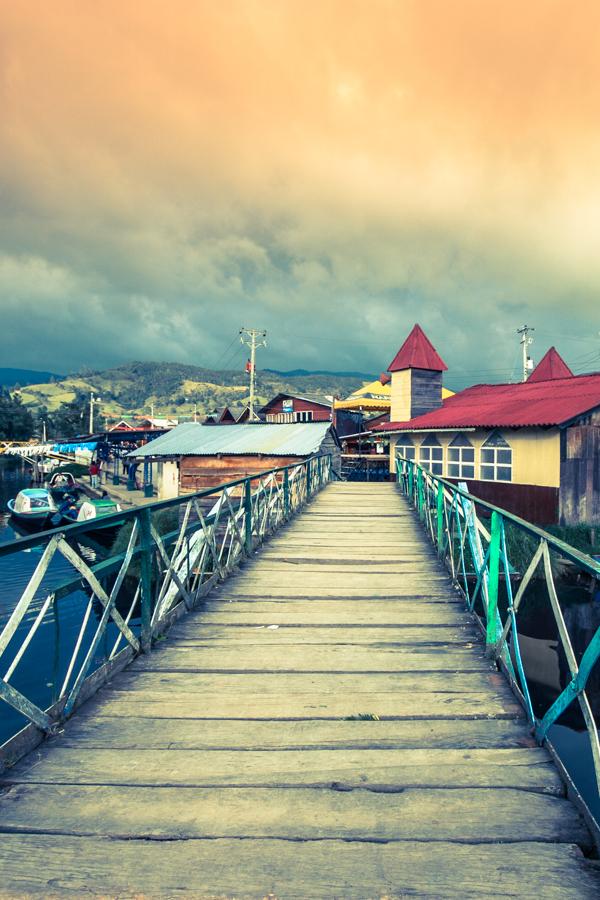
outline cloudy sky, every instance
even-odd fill
[[[576,370],[600,368],[600,6],[595,0],[223,0],[0,0],[0,364],[65,371],[135,360],[175,360],[210,366],[241,366],[246,359],[235,339],[241,325],[267,328],[269,347],[260,353],[259,366],[374,371],[386,368],[414,321],[420,322],[449,365],[448,385],[518,376],[518,325],[535,325],[534,359],[554,343]]]

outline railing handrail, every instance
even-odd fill
[[[73,710],[138,653],[151,651],[154,642],[182,612],[194,608],[216,583],[253,554],[256,547],[309,501],[313,494],[334,477],[332,454],[315,454],[297,462],[251,474],[203,490],[102,517],[101,526],[131,522],[133,528],[120,532],[127,545],[125,552],[110,553],[99,561],[88,561],[78,543],[67,539],[72,536],[81,537],[99,525],[96,520],[43,532],[32,537],[9,542],[0,548],[2,557],[40,544],[45,547],[0,633],[0,700],[17,710],[32,723],[0,747],[0,757],[13,761],[39,742],[42,732],[52,733]],[[28,652],[32,640],[48,615],[53,617],[56,629],[54,662],[50,682],[25,683],[20,691],[10,681]],[[60,599],[85,587],[84,601],[76,607],[80,615],[68,635],[63,666],[58,636]],[[75,573],[57,586],[45,579],[55,555],[71,565]],[[181,506],[178,525],[166,523],[167,532],[152,513]],[[207,513],[201,506],[201,498],[219,497]],[[52,688],[52,704],[48,706],[48,688]],[[95,604],[97,623],[91,613]]]
[[[331,454],[315,454],[307,458],[299,458],[298,462],[262,471],[231,481],[222,483],[213,487],[194,492],[187,493],[170,499],[153,501],[140,506],[122,510],[102,517],[102,523],[107,525],[134,518],[143,509],[147,509],[152,512],[179,506],[193,500],[199,500],[253,481],[259,480],[280,472],[288,471],[308,462],[321,458],[327,458],[331,460]],[[46,543],[48,538],[59,533],[69,537],[75,537],[98,527],[94,519],[86,522],[60,526],[34,534],[21,537],[0,544],[0,558],[13,552],[28,549]]]
[[[454,493],[489,511],[501,514],[503,518],[530,534],[543,539],[566,557],[577,563],[588,570],[592,574],[600,576],[600,562],[538,526],[523,519],[506,509],[495,505],[461,489],[458,485],[440,476],[434,474],[414,460],[397,459],[397,468],[402,463],[407,463],[428,476],[433,481],[443,485]]]
[[[600,658],[600,627],[595,628],[594,633],[578,656],[574,649],[555,583],[556,574],[553,568],[552,551],[574,563],[594,578],[600,580],[600,563],[536,525],[531,524],[510,512],[480,499],[415,462],[398,456],[395,469],[399,485],[416,508],[438,555],[449,568],[453,582],[465,597],[469,610],[476,615],[485,633],[486,651],[503,669],[523,704],[537,740],[541,743],[548,740],[548,731],[574,702],[578,702],[589,737],[597,787],[600,792],[600,737],[586,689],[590,674]],[[558,694],[540,719],[535,713],[527,676],[521,654],[518,615],[527,589],[540,567],[547,591],[548,606],[553,616],[559,641],[570,679],[564,686],[561,678]],[[520,575],[518,591],[513,595],[512,578],[516,573],[510,562],[509,544],[506,539],[506,524],[515,526],[538,541],[535,550],[525,543],[530,559]],[[499,605],[499,581],[503,569],[506,588],[506,612]],[[481,523],[477,511],[480,507],[492,513],[488,531]],[[475,603],[480,602],[482,615],[477,614]]]

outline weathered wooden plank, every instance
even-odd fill
[[[178,672],[183,671],[222,672],[329,672],[352,673],[408,672],[413,673],[448,671],[457,672],[495,672],[495,666],[485,655],[482,646],[445,648],[443,652],[428,648],[339,646],[299,645],[271,646],[263,652],[254,647],[237,646],[230,649],[226,647],[183,646],[179,644],[164,646],[153,654],[139,657],[131,666],[131,670]],[[365,681],[370,680],[367,674]]]
[[[176,838],[260,837],[299,840],[319,839],[413,841],[455,840],[484,842],[519,841],[573,842],[591,850],[590,835],[573,805],[562,798],[512,789],[406,789],[398,793],[377,793],[366,790],[229,788],[191,788],[25,784],[8,787],[3,797],[0,831],[24,831],[121,837]]]
[[[128,719],[121,717],[114,723],[110,717],[94,717],[92,708],[88,714],[82,713],[68,722],[63,733],[49,742],[49,746],[106,749],[179,749],[298,750],[311,749],[334,750],[449,748],[461,749],[488,748],[534,747],[535,743],[523,719],[427,720],[381,721],[304,721],[286,722],[284,726],[276,720],[271,722],[237,720],[233,728],[229,721],[213,720],[208,727],[204,720],[172,719],[149,719],[133,716]]]
[[[231,586],[227,585],[223,591],[215,591],[215,598],[221,596],[231,599],[238,597],[255,597],[265,599],[272,597],[317,599],[336,598],[347,599],[358,598],[367,600],[384,599],[388,598],[393,599],[416,595],[423,591],[424,585],[422,579],[406,576],[401,584],[388,587],[371,587],[367,584],[362,587],[347,587],[334,584],[321,587],[301,584],[303,579],[299,579],[300,584],[279,586],[270,578],[264,585],[247,583]],[[427,587],[440,600],[446,599],[443,593],[443,587],[446,583],[445,579],[428,579]],[[448,599],[457,600],[457,596],[448,590]]]
[[[390,563],[386,561],[373,561],[369,563],[356,563],[352,560],[331,563],[327,561],[302,563],[296,560],[284,560],[280,562],[261,559],[261,565],[260,570],[263,575],[268,573],[280,577],[303,577],[305,573],[313,573],[320,574],[323,579],[340,574],[349,575],[355,574],[371,575],[378,574],[390,577],[405,574],[407,569],[412,565],[411,561],[401,561],[397,563]],[[252,570],[244,568],[244,572],[250,575]]]
[[[210,787],[214,786],[343,788],[393,792],[406,788],[512,788],[563,796],[565,789],[548,752],[541,748],[515,749],[468,749],[357,750],[201,751],[138,749],[134,751],[73,749],[54,746],[50,752],[36,752],[24,763],[8,771],[3,778],[3,784],[37,783],[42,784],[180,786]]]
[[[362,714],[376,715],[380,718],[407,719],[514,718],[522,714],[520,707],[513,698],[502,693],[492,694],[487,690],[458,693],[418,691],[387,693],[362,692],[354,696],[347,693],[338,696],[327,693],[312,692],[291,694],[247,693],[242,698],[233,693],[206,691],[199,693],[172,691],[165,687],[165,691],[124,691],[104,692],[96,711],[98,716],[200,719],[259,720],[279,719],[283,721],[307,719],[318,720],[355,718]]]
[[[193,622],[178,623],[169,633],[169,647],[178,646],[182,647],[204,645],[218,647],[232,647],[242,645],[278,645],[297,644],[303,646],[313,644],[321,645],[366,646],[378,647],[383,646],[436,646],[463,645],[477,642],[480,635],[474,626],[466,624],[455,626],[370,627],[316,626],[280,627],[274,630],[266,626],[240,626],[232,625],[210,626],[195,618]]]
[[[38,892],[49,898],[63,892],[72,896],[235,897],[244,900],[262,897],[281,897],[287,900],[321,900],[325,897],[342,897],[346,900],[363,900],[367,897],[415,897],[459,900],[495,896],[553,900],[596,900],[600,889],[600,871],[572,844],[522,843],[501,845],[411,842],[389,844],[331,841],[297,843],[277,840],[148,841],[21,834],[3,835],[0,862],[5,893],[21,897]]]
[[[386,562],[393,564],[409,559],[412,549],[401,551],[397,549],[387,552],[380,548],[371,550],[363,547],[352,550],[345,547],[333,547],[322,545],[317,545],[306,544],[277,548],[269,544],[260,551],[260,559],[272,561],[277,560],[314,562],[320,560],[345,564],[365,565],[365,564]],[[415,553],[419,556],[419,550],[415,547]]]
[[[294,571],[290,576],[304,589],[309,588],[319,595],[331,593],[331,589],[325,586],[334,584],[336,593],[345,593],[351,596],[352,592],[361,590],[363,594],[379,596],[390,594],[394,597],[398,592],[398,576],[402,577],[402,583],[407,582],[411,585],[418,584],[421,590],[424,584],[444,584],[441,580],[429,580],[426,565],[406,565],[406,569],[394,575],[386,573],[351,571],[339,571],[332,573],[326,573],[304,569]],[[288,580],[282,577],[283,573],[268,571],[249,572],[227,584],[227,595],[247,594],[249,588],[262,590],[267,594],[281,594],[278,585]]]
[[[279,602],[275,600],[263,602],[259,600],[244,603],[240,601],[229,603],[209,604],[202,614],[202,622],[209,624],[267,625],[343,625],[352,626],[377,625],[389,627],[420,625],[459,625],[465,622],[466,617],[457,604],[425,602],[412,602],[407,599],[382,605],[375,601],[368,602],[342,603],[335,601]]]
[[[364,694],[379,694],[411,691],[416,695],[423,693],[445,692],[451,695],[488,691],[490,696],[513,696],[502,676],[489,670],[462,672],[452,669],[420,672],[417,678],[412,671],[400,672],[375,672],[365,675],[361,673],[303,672],[281,672],[274,674],[268,671],[250,672],[200,672],[182,666],[180,671],[155,669],[151,658],[137,670],[129,668],[109,690],[116,692],[141,693],[148,692],[179,692],[183,694],[201,694],[207,691],[229,693],[239,697],[241,703],[244,695],[264,692],[281,694],[283,699],[289,695],[321,692],[324,696],[330,692],[347,695],[349,700]]]

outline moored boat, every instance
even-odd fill
[[[97,498],[87,498],[79,503],[73,495],[67,495],[52,520],[52,525],[56,527],[62,524],[78,524],[87,523],[91,525],[89,533],[93,535],[99,532],[103,534],[112,532],[123,524],[122,520],[111,521],[103,523],[103,519],[121,511],[120,504],[107,497]]]
[[[43,527],[47,520],[57,512],[57,506],[50,491],[45,488],[26,488],[19,492],[15,498],[8,501],[7,506],[12,516],[20,523],[32,526]]]

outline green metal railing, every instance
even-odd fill
[[[151,651],[153,642],[180,613],[193,608],[217,581],[224,579],[240,562],[251,555],[264,538],[284,523],[333,477],[331,455],[314,457],[297,464],[277,468],[202,491],[104,517],[101,525],[120,527],[121,552],[110,552],[92,563],[83,551],[96,522],[70,525],[0,545],[0,558],[30,550],[42,554],[0,634],[0,667],[6,668],[0,680],[0,698],[32,723],[25,740],[0,755],[13,760],[39,742],[42,733],[52,733],[100,684],[137,654]],[[83,587],[88,599],[76,605],[79,622],[67,657],[66,671],[62,671],[49,709],[38,705],[34,683],[29,695],[11,683],[22,665],[36,666],[27,651],[38,630],[53,617],[56,624],[61,599],[81,593]],[[48,588],[48,569],[56,555],[71,565],[72,575],[64,583]],[[90,613],[101,604],[96,625]],[[103,653],[102,672],[98,672],[98,654]],[[112,646],[106,647],[107,635]]]
[[[399,458],[397,462],[397,480],[403,492],[416,510],[440,557],[449,569],[454,583],[464,596],[470,610],[476,613],[484,631],[487,654],[501,664],[522,700],[537,740],[541,743],[547,738],[550,727],[577,701],[588,732],[597,784],[600,791],[600,749],[598,729],[586,690],[591,673],[600,656],[600,626],[583,649],[575,652],[556,587],[560,572],[570,567],[600,589],[600,563],[549,533],[504,510],[483,501],[445,479],[436,476],[415,462]],[[530,685],[525,672],[518,623],[518,615],[529,585],[541,578],[545,585],[547,599],[544,612],[551,612],[568,671],[568,682],[541,716],[535,714]],[[499,603],[500,588],[504,596]]]

